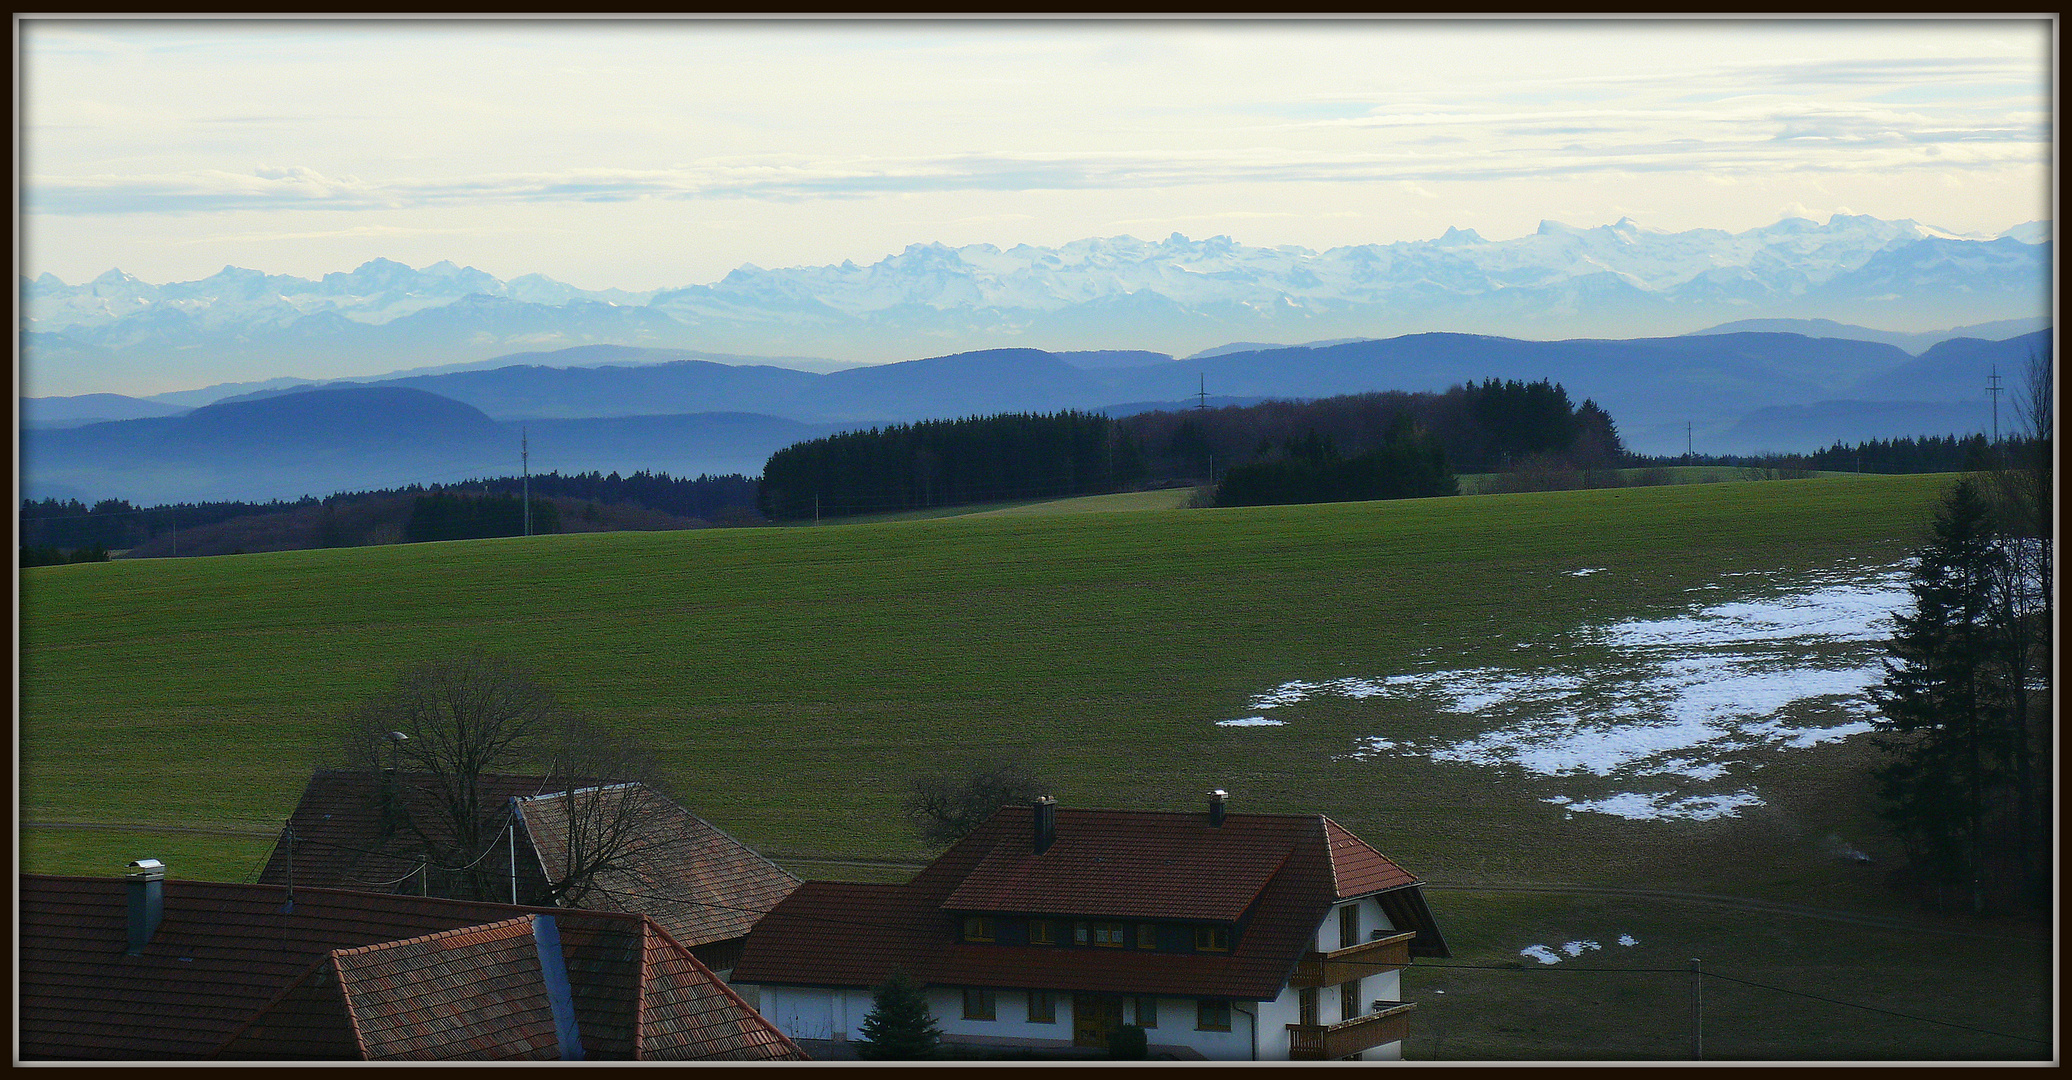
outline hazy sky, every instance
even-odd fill
[[[768,267],[875,261],[917,242],[1056,245],[1094,236],[1227,235],[1246,245],[1324,247],[1433,238],[1454,225],[1506,240],[1551,219],[1588,227],[1630,217],[1645,227],[1744,229],[1843,210],[1985,235],[2053,215],[2051,21],[1505,22],[1297,21],[1281,22],[147,21],[19,20],[22,271],[77,283],[115,267],[156,283],[205,277],[227,264],[312,278],[384,256],[419,267],[446,258],[506,278],[537,272],[583,287],[640,289],[708,283],[745,262]]]

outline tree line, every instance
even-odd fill
[[[757,481],[739,474],[682,478],[643,470],[623,476],[617,472],[474,479],[450,485],[414,485],[292,500],[189,502],[140,506],[123,499],[104,499],[89,505],[76,499],[23,500],[19,514],[21,566],[87,561],[166,539],[176,555],[179,533],[249,519],[320,511],[313,546],[349,546],[363,541],[354,507],[411,499],[411,525],[403,526],[408,540],[517,535],[523,530],[518,498],[529,482],[535,505],[533,533],[558,531],[558,512],[547,499],[577,499],[598,505],[638,507],[664,514],[710,521],[753,516]],[[504,503],[469,506],[478,496],[504,499]],[[507,533],[497,515],[518,511]],[[460,526],[461,519],[482,519],[474,525]]]
[[[1883,474],[1908,474],[1988,471],[1996,460],[2022,457],[2026,452],[2023,435],[2007,435],[1996,443],[1983,432],[1966,435],[1911,436],[1847,443],[1837,440],[1825,449],[1809,453],[1771,453],[1752,455],[1676,455],[1632,458],[1634,466],[1705,465],[1761,468],[1775,471],[1798,472],[1826,471]]]
[[[1253,405],[1136,414],[1118,422],[1147,448],[1148,473],[1156,480],[1188,478],[1215,484],[1215,505],[1417,497],[1455,493],[1456,473],[1614,469],[1628,458],[1611,416],[1590,400],[1575,404],[1562,386],[1551,381],[1487,380],[1457,384],[1442,393],[1393,391],[1345,395],[1305,402],[1271,401]]]
[[[893,425],[842,433],[794,444],[773,454],[764,467],[757,506],[773,520],[796,520],[1027,498],[1074,496],[1125,490],[1144,476],[1142,446],[1114,421],[1101,414],[1067,410],[1051,414],[1009,414]]]

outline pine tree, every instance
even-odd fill
[[[873,1009],[861,1023],[862,1039],[858,1046],[858,1057],[868,1060],[921,1060],[936,1057],[941,1033],[928,1009],[925,994],[904,973],[894,972],[885,983],[873,989]]]
[[[1975,909],[1983,906],[1982,881],[1995,800],[2003,795],[2008,777],[2009,684],[2022,673],[2008,668],[2005,649],[1994,624],[1994,594],[2004,557],[1994,531],[1992,507],[1968,478],[1953,485],[1936,511],[1929,544],[1919,552],[1910,585],[1914,609],[1895,616],[1896,634],[1889,646],[1885,677],[1878,692],[1880,743],[1894,758],[1875,772],[1886,804],[1882,813],[1907,846],[1910,866],[1922,882],[1945,894],[1952,889],[1967,892]]]

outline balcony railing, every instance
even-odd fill
[[[1336,985],[1357,978],[1363,978],[1397,970],[1410,965],[1409,942],[1416,935],[1413,931],[1397,933],[1368,942],[1328,952],[1307,952],[1299,962],[1290,980],[1290,985],[1297,989]]]
[[[1336,1060],[1405,1038],[1407,1034],[1408,1015],[1415,1003],[1386,1001],[1376,1001],[1377,1011],[1332,1025],[1288,1024],[1291,1060]]]

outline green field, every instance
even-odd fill
[[[1725,895],[1910,919],[1912,930],[1838,933],[1819,918],[1738,916],[1750,927],[1726,931],[1714,910],[1624,900],[1653,921],[1644,943],[1781,983],[1942,1017],[1932,986],[1994,1019],[1985,1028],[2034,1036],[2048,1011],[2019,962],[1970,955],[1969,923],[1915,917],[1879,885],[1876,869],[1831,858],[1818,839],[1838,833],[1890,865],[1866,797],[1867,739],[1831,742],[1762,763],[1760,809],[1714,822],[1651,822],[1566,812],[1509,770],[1407,758],[1350,759],[1345,751],[1382,721],[1394,732],[1435,732],[1451,721],[1427,708],[1320,702],[1284,729],[1224,728],[1257,694],[1291,681],[1514,662],[1519,643],[1566,634],[1583,621],[1675,614],[1695,590],[1743,581],[1750,588],[1843,565],[1895,562],[1921,539],[1930,505],[1949,478],[1913,476],[1728,483],[1300,507],[1180,510],[1180,491],[985,514],[814,527],[599,534],[47,567],[20,574],[21,862],[30,871],[109,874],[141,854],[166,858],[175,876],[250,878],[328,741],[329,717],[414,662],[477,649],[521,659],[573,707],[652,742],[688,807],[779,859],[925,860],[897,812],[908,779],[943,763],[1021,754],[1052,780],[1064,805],[1192,809],[1210,787],[1228,788],[1238,811],[1325,811],[1436,885],[1555,883]],[[1547,897],[1453,891],[1432,898],[1459,956],[1506,957],[1559,931]],[[2035,1056],[2036,1045],[1920,1025],[1921,1040],[1838,1034],[1793,1056]],[[1566,1057],[1543,1028],[1476,1022],[1454,1045],[1479,1057]],[[1518,993],[1569,995],[1585,975],[1484,971],[1490,1003]],[[1912,943],[1875,950],[1877,973],[1859,972],[1853,934]],[[800,862],[807,875],[870,878],[897,872]],[[1663,1056],[1636,1043],[1607,1057]]]

